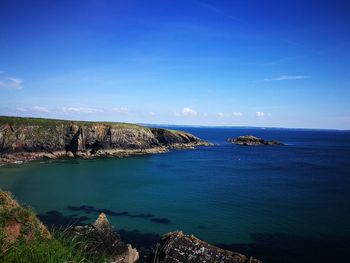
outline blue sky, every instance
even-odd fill
[[[212,1],[207,0],[115,1],[94,0],[74,1],[32,1],[0,0],[0,115],[28,116],[88,120],[100,120],[168,124],[290,127],[350,129],[350,1],[281,1],[242,0]]]

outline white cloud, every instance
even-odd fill
[[[255,113],[256,117],[260,117],[271,116],[271,113],[267,113],[259,111]]]
[[[22,112],[26,112],[27,110],[26,109],[21,107],[17,107],[16,110]]]
[[[94,108],[78,107],[63,107],[62,110],[62,112],[67,113],[91,113],[100,112],[102,111]]]
[[[256,112],[256,116],[259,117],[264,117],[266,114],[263,112]]]
[[[149,115],[154,116],[156,114],[153,112],[149,112]]]
[[[265,78],[264,81],[274,81],[291,80],[299,80],[304,79],[311,78],[311,76],[299,75],[283,75],[273,78]]]
[[[198,112],[193,109],[186,107],[182,110],[181,114],[185,116],[197,116]]]
[[[231,114],[235,117],[239,117],[243,116],[243,113],[241,112],[234,112]]]
[[[7,78],[0,80],[0,90],[1,88],[5,89],[9,89],[18,90],[23,88],[22,85],[23,81],[21,79],[15,78]]]
[[[127,114],[129,111],[129,109],[125,107],[121,107],[119,108],[114,108],[112,109],[113,111],[118,113]]]
[[[216,117],[223,118],[224,117],[224,113],[220,112],[219,111],[216,115],[218,116]]]
[[[47,109],[47,108],[39,106],[34,106],[32,109],[37,112],[45,113],[49,113],[51,111]]]

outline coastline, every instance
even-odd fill
[[[182,144],[171,145],[166,147],[164,146],[142,149],[105,149],[92,154],[88,151],[79,151],[72,155],[68,152],[64,151],[53,151],[49,152],[45,151],[37,152],[20,152],[14,153],[4,154],[0,156],[0,165],[13,164],[20,164],[34,161],[49,160],[67,160],[76,158],[79,159],[85,159],[108,158],[125,158],[134,156],[166,153],[172,150],[177,150],[194,149],[202,146],[206,147],[213,146],[213,144],[204,141],[200,143]]]
[[[98,157],[125,157],[137,155],[163,153],[173,149],[188,149],[200,146],[211,146],[212,144],[197,137],[187,132],[160,128],[150,128],[134,124],[124,123],[89,122],[58,120],[48,119],[5,117],[0,117],[0,163],[19,163],[45,159],[66,159],[77,158],[90,159]]]

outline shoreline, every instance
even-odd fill
[[[46,152],[48,151],[34,152],[24,152],[10,153],[4,154],[0,156],[0,165],[20,164],[32,162],[36,161],[51,160],[57,160],[88,159],[109,158],[124,158],[143,155],[158,154],[165,153],[169,152],[173,150],[179,150],[194,149],[198,147],[205,147],[214,146],[213,144],[206,142],[195,142],[197,143],[179,144],[175,144],[168,146],[163,146],[150,148],[140,149],[122,149],[118,148],[112,149],[106,149],[100,150],[94,154],[89,151],[78,151],[74,154],[69,151],[54,151]]]

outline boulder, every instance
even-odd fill
[[[74,158],[74,154],[70,151],[69,150],[66,154],[67,157],[70,158]]]
[[[189,263],[206,262],[236,263],[262,263],[261,261],[250,257],[249,258],[244,255],[226,250],[221,249],[215,246],[209,244],[199,239],[192,235],[191,236],[183,234],[182,230],[166,234],[162,239],[161,243],[157,245],[156,251],[155,253],[153,262],[172,263],[178,263],[185,262]]]
[[[101,213],[93,225],[85,226],[77,226],[73,228],[73,234],[83,239],[86,243],[86,253],[93,254],[110,257],[113,259],[113,262],[124,263],[131,263],[136,262],[139,258],[139,254],[136,249],[133,249],[130,244],[126,244],[122,242],[119,235],[115,232],[113,228],[110,224],[105,214]]]

